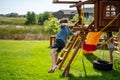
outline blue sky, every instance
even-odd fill
[[[25,14],[29,11],[33,11],[38,14],[41,13],[45,11],[57,11],[61,9],[67,9],[72,9],[70,8],[69,8],[70,4],[69,5],[65,4],[53,4],[52,1],[54,0],[0,0],[0,14],[5,14],[13,12],[17,12],[19,14]],[[76,8],[71,8],[73,9],[71,10],[75,9]]]

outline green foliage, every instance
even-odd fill
[[[48,12],[44,12],[43,14],[39,14],[38,19],[38,24],[43,25],[44,24],[44,20],[45,21],[52,17],[53,15],[52,14]]]
[[[87,17],[89,18],[84,18],[85,24],[88,24],[94,20],[94,17],[92,16]]]
[[[74,22],[78,21],[78,14],[77,14],[68,22],[72,23],[76,23]]]
[[[25,24],[29,25],[30,24],[36,24],[36,14],[33,12],[27,12],[26,19],[26,20]]]
[[[94,17],[92,16],[90,16],[87,18],[84,17],[83,23],[86,24],[88,24],[93,21]],[[72,23],[76,23],[74,22],[78,21],[79,17],[78,19],[78,14],[77,14],[68,22]]]
[[[60,28],[58,23],[58,19],[53,17],[51,18],[50,19],[45,21],[44,23],[45,31],[46,32],[50,34],[56,34]]]

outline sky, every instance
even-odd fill
[[[59,10],[64,10],[62,9],[66,10],[64,9],[71,10],[76,10],[76,8],[69,8],[70,4],[53,4],[52,1],[54,0],[0,0],[0,14],[7,14],[13,12],[17,13],[23,15],[21,14],[25,14],[29,11],[33,11],[37,14],[42,13],[46,11],[53,12],[55,12]],[[73,1],[75,0],[71,0]],[[76,0],[78,1],[80,0]],[[86,0],[82,0],[84,1]]]

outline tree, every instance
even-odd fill
[[[25,24],[29,25],[30,24],[35,24],[36,22],[36,14],[33,12],[27,12],[26,19],[26,20]]]
[[[38,19],[38,24],[43,25],[44,20],[43,19],[43,14],[39,14]]]
[[[43,14],[39,14],[38,19],[38,24],[43,25],[44,24],[44,20],[45,21],[52,17],[53,15],[52,14],[48,12],[44,12]]]
[[[9,17],[18,17],[19,16],[18,13],[10,13],[5,16]]]
[[[32,21],[31,23],[34,24],[36,23],[36,14],[33,12],[31,13]]]

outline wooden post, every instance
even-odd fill
[[[56,35],[55,37],[55,35],[51,35],[50,38],[50,46],[51,48],[53,44],[53,40],[55,42]]]
[[[70,67],[70,65],[75,57],[78,51],[81,46],[81,40],[80,40],[72,56],[65,68],[62,74],[65,76],[66,72],[66,70],[67,72]]]
[[[76,7],[78,12],[79,22],[80,26],[82,23],[82,14],[80,13],[82,13],[81,9],[81,5],[80,5]]]
[[[69,76],[70,66],[69,66],[66,71],[64,76],[67,77]]]

